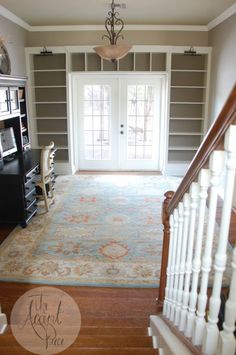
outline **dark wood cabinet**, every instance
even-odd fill
[[[19,223],[22,227],[26,226],[31,217],[35,215],[37,211],[37,205],[35,183],[36,178],[39,171],[39,160],[40,150],[29,150],[4,165],[4,169],[0,170],[0,222],[6,222]]]
[[[18,223],[25,227],[32,216],[36,214],[37,210],[37,205],[35,183],[36,176],[39,171],[40,150],[30,150],[30,139],[29,132],[26,87],[26,78],[14,77],[4,75],[0,75],[0,128],[4,130],[11,127],[13,128],[17,151],[14,155],[2,162],[0,169],[0,222],[5,222]]]

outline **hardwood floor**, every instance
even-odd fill
[[[74,345],[61,354],[91,354],[114,355],[123,354],[121,350],[117,350],[117,342],[130,342],[130,349],[126,348],[124,354],[130,355],[153,354],[159,353],[150,347],[137,348],[133,349],[134,343],[137,344],[137,336],[143,338],[143,346],[149,342],[146,331],[149,323],[149,315],[158,313],[156,298],[158,294],[158,289],[120,288],[84,287],[60,286],[54,286],[68,293],[76,302],[80,308],[81,316],[81,331]],[[29,290],[43,285],[0,282],[0,303],[2,308],[2,312],[5,313],[9,322],[12,308],[19,297]],[[0,354],[7,354],[11,355],[16,354],[21,355],[30,353],[21,347],[16,341],[8,328],[6,334],[0,336]],[[3,241],[9,233],[15,226],[0,226],[0,240]],[[106,344],[114,340],[115,341],[113,350],[106,349]],[[102,349],[96,349],[96,340],[101,345],[102,338],[104,338],[104,344],[102,344]],[[93,349],[78,349],[85,346],[88,343],[92,345],[94,341]],[[118,336],[119,340],[115,340]]]
[[[148,324],[148,318],[150,314],[157,314],[157,307],[155,299],[158,291],[157,289],[135,289],[113,288],[91,287],[54,286],[68,293],[76,302],[80,308],[82,320],[82,326],[99,326],[120,327],[121,325],[146,327]],[[11,283],[4,283],[6,282],[0,284],[0,302],[2,306],[2,310],[7,316],[9,318],[12,308],[18,298],[28,290],[40,286],[38,285]]]
[[[159,354],[152,349],[151,341],[147,335],[147,329],[149,322],[149,315],[157,313],[157,305],[155,299],[157,295],[157,289],[136,289],[81,287],[56,286],[70,295],[76,302],[80,308],[81,316],[81,330],[74,344],[62,353],[65,354],[98,354],[102,355],[129,354]],[[6,314],[9,323],[11,311],[18,298],[28,290],[40,286],[36,285],[10,283],[0,283],[0,302],[2,307],[2,311]],[[7,332],[0,336],[0,354],[18,355],[29,354],[29,352],[22,348],[16,341],[8,328]],[[109,346],[114,347],[113,350],[106,348]],[[123,346],[131,348],[124,350]],[[117,347],[123,348],[118,351]],[[91,348],[90,351],[87,347]]]
[[[101,349],[95,349],[95,344],[93,350],[79,348],[97,341],[100,343],[103,336],[105,342],[112,339],[108,337],[119,338],[119,342],[127,341],[127,336],[124,340],[125,334],[129,334],[131,341],[137,341],[136,336],[143,337],[143,343],[149,342],[145,335],[147,327],[149,323],[149,315],[160,313],[156,301],[158,294],[158,289],[135,289],[115,288],[89,287],[55,286],[69,294],[76,302],[80,309],[82,321],[80,334],[75,343],[76,349],[74,346],[61,354],[72,354],[91,355],[95,354],[100,355],[116,355],[121,354],[132,355],[156,354],[159,353],[150,348],[137,349],[133,351],[131,348],[126,348],[124,353],[116,349],[117,343],[112,350],[107,349],[104,342]],[[28,290],[40,286],[35,284],[26,284],[2,282],[0,285],[0,303],[2,307],[2,312],[5,313],[9,322],[11,311],[18,298]],[[16,341],[8,328],[7,333],[0,337],[0,354],[7,354],[11,355],[16,354],[21,355],[30,353],[21,347]],[[231,223],[229,239],[231,244],[235,245],[236,237],[236,213],[232,209]],[[0,225],[0,243],[7,237],[15,225],[6,225]],[[218,208],[217,215],[219,223],[222,207],[222,203],[218,203]]]

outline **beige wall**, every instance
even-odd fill
[[[184,45],[188,46],[192,45],[199,46],[208,46],[208,32],[199,32],[167,31],[123,31],[125,39],[119,41],[124,43],[136,45]],[[102,39],[102,35],[104,35],[106,31],[79,31],[75,32],[67,31],[65,32],[29,32],[28,35],[27,46],[52,46],[75,45],[94,45],[106,43],[108,42]]]
[[[11,75],[19,75],[23,76],[26,74],[25,57],[24,48],[26,43],[27,31],[5,18],[0,15],[0,36],[4,39],[6,47],[8,51],[11,63]]]
[[[211,122],[216,119],[230,92],[233,86],[236,82],[236,15],[235,14],[209,32],[209,45],[213,47],[212,58],[211,87],[210,85],[210,120]],[[236,207],[236,184],[233,199],[233,206]]]
[[[210,97],[210,122],[216,119],[233,86],[236,82],[236,14],[235,14],[209,32],[209,46],[213,46],[212,57],[212,70],[211,74]]]

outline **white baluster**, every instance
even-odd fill
[[[219,331],[217,326],[219,309],[220,309],[221,301],[220,297],[222,284],[223,272],[224,272],[227,259],[226,249],[227,249],[229,227],[230,223],[232,203],[234,185],[236,162],[236,126],[230,126],[225,136],[225,142],[224,147],[227,153],[226,162],[225,187],[224,192],[225,190],[222,214],[217,251],[215,258],[215,265],[214,263],[215,272],[213,284],[212,296],[210,297],[208,322],[206,325],[203,342],[203,354],[216,354]]]
[[[173,213],[174,223],[173,241],[173,245],[171,261],[170,274],[170,279],[169,298],[170,301],[169,304],[166,317],[170,319],[171,314],[173,306],[173,301],[174,281],[175,267],[176,253],[177,245],[178,225],[178,211],[176,208]]]
[[[182,300],[183,291],[183,287],[185,268],[186,257],[187,247],[188,227],[189,227],[190,205],[190,197],[189,193],[185,193],[184,197],[183,198],[183,224],[181,234],[182,232],[182,240],[180,254],[180,255],[179,278],[177,296],[176,307],[174,324],[178,327],[180,320],[180,315]]]
[[[208,281],[212,263],[212,251],[216,213],[218,194],[218,188],[220,185],[220,175],[222,171],[224,165],[225,151],[215,151],[211,154],[209,166],[211,173],[210,185],[211,185],[210,191],[209,204],[209,208],[207,228],[206,239],[202,261],[202,274],[200,292],[198,296],[197,316],[195,320],[194,332],[192,340],[194,345],[202,345],[203,334],[205,325],[205,312],[208,296],[207,298]]]
[[[232,265],[233,271],[231,280],[229,297],[226,302],[225,309],[225,320],[223,324],[223,331],[220,332],[219,340],[217,348],[217,355],[235,355],[236,351],[236,342],[235,337],[233,333],[235,329],[236,313],[236,248],[234,248]]]
[[[167,273],[167,278],[165,292],[165,296],[163,308],[163,314],[165,317],[169,313],[168,310],[170,303],[170,297],[169,293],[170,287],[170,273],[172,262],[173,245],[173,241],[174,225],[173,227],[174,222],[173,215],[170,215],[169,221],[170,225],[170,235],[169,244],[168,261],[167,270],[166,275]]]
[[[195,245],[194,255],[192,267],[192,279],[191,290],[189,300],[189,311],[187,317],[187,323],[185,333],[186,337],[191,337],[193,333],[193,328],[195,317],[196,306],[197,300],[197,295],[198,282],[201,265],[201,257],[203,237],[204,230],[205,214],[206,206],[207,192],[210,182],[210,171],[207,169],[202,169],[199,174],[199,180],[198,178],[200,190],[199,195],[199,202],[198,209],[199,211],[198,216],[197,231]]]
[[[184,216],[184,207],[183,202],[180,202],[178,207],[179,213],[179,229],[178,233],[177,250],[176,268],[175,269],[176,272],[175,277],[175,282],[174,286],[175,292],[175,308],[173,320],[174,324],[177,325],[179,321],[179,316],[181,303],[179,301],[179,306],[178,304],[179,290],[180,270],[181,257],[183,244],[183,236]]]
[[[176,259],[175,269],[174,284],[173,301],[173,305],[170,319],[174,322],[177,303],[178,286],[179,280],[180,262],[180,258],[182,242],[183,224],[183,204],[181,201],[178,205],[178,217],[179,215],[178,222],[178,228],[177,243],[176,254],[177,252]]]
[[[199,193],[199,187],[198,183],[194,182],[191,184],[190,191],[190,195],[191,199],[190,206],[190,218],[189,229],[187,251],[187,257],[185,267],[185,275],[184,286],[183,299],[180,317],[180,324],[179,328],[182,332],[185,328],[185,326],[187,314],[187,309],[189,297],[189,292],[191,276],[192,268],[192,261],[193,247],[194,239],[195,225],[197,205]]]
[[[1,308],[1,304],[0,307],[0,334],[3,334],[5,331],[7,327],[7,319],[5,314],[3,312],[2,314]]]

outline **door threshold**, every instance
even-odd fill
[[[79,170],[74,174],[79,175],[161,175],[163,174],[159,171],[120,171],[112,171],[90,170]]]

